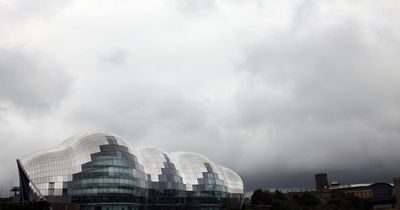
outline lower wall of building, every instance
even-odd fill
[[[53,210],[80,210],[80,206],[79,204],[67,203],[51,203],[51,206]]]
[[[52,203],[51,206],[53,210],[216,210],[231,209],[225,207],[208,205],[192,206],[176,206],[170,205],[172,206],[160,205],[143,205],[139,206],[134,204],[130,205],[126,204],[104,204],[100,205],[100,204],[86,206],[88,205],[86,205],[59,203]]]

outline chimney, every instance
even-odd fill
[[[329,186],[328,181],[327,174],[323,173],[318,173],[320,174],[315,174],[316,190],[318,192],[325,192],[329,190]]]

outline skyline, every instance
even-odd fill
[[[8,188],[12,178],[17,183],[16,159],[33,152],[57,146],[68,137],[78,133],[100,131],[115,133],[137,146],[152,146],[168,151],[189,151],[203,154],[218,163],[237,171],[243,179],[246,191],[271,188],[314,187],[314,173],[328,173],[330,180],[345,183],[388,181],[400,174],[398,149],[400,145],[400,60],[400,31],[396,23],[400,18],[398,1],[377,2],[373,1],[269,1],[157,0],[128,2],[43,0],[39,2],[0,0],[0,133],[2,137],[0,151],[1,168],[0,185],[3,190]]]

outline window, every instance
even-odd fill
[[[50,196],[54,196],[54,189],[55,183],[53,182],[49,182],[48,191],[48,195]]]

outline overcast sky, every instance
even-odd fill
[[[201,153],[220,164],[236,170],[243,178],[247,192],[256,189],[314,187],[313,173],[327,172],[330,180],[345,183],[388,181],[400,174],[400,2],[396,0],[309,1],[305,0],[280,1],[270,0],[119,0],[115,1],[103,0],[0,0],[0,194],[6,195],[11,184],[17,185],[16,159],[31,152],[56,146],[71,135],[89,131],[103,131],[115,133],[137,146],[152,146],[161,148],[169,152],[185,150]]]

